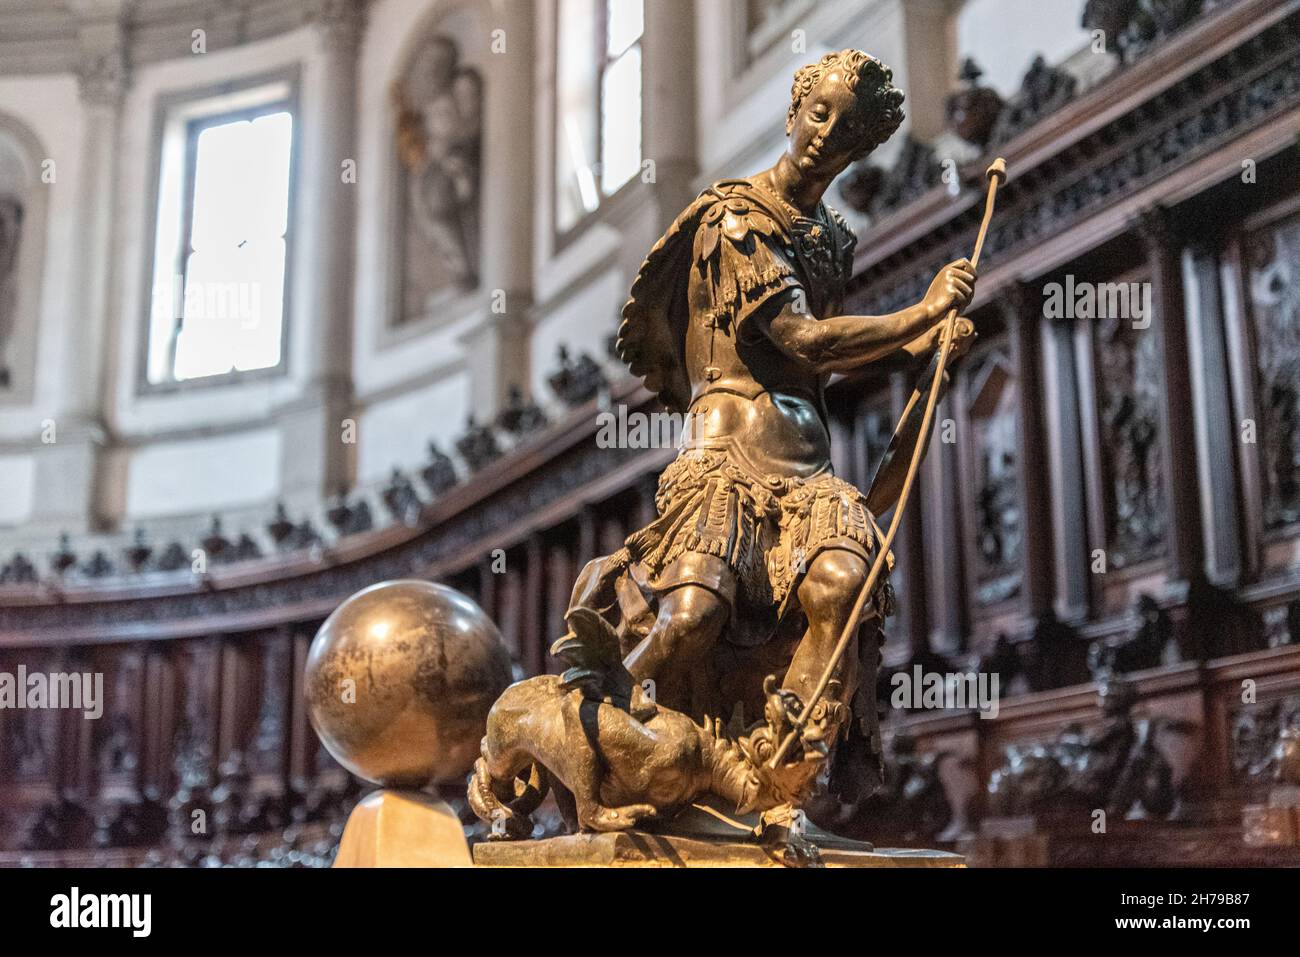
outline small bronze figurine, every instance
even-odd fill
[[[682,451],[659,479],[656,520],[630,536],[618,553],[591,561],[578,576],[568,616],[574,631],[555,650],[571,662],[590,656],[589,642],[616,641],[622,664],[602,658],[595,681],[572,674],[532,679],[507,691],[491,716],[474,790],[476,811],[487,820],[526,813],[543,779],[573,791],[581,829],[623,828],[676,809],[704,790],[758,811],[785,840],[792,810],[806,802],[819,778],[850,800],[875,789],[881,770],[874,690],[882,622],[893,606],[886,575],[879,575],[864,608],[859,600],[874,559],[889,545],[873,517],[896,503],[930,418],[907,414],[868,494],[832,474],[825,387],[831,374],[854,372],[874,363],[930,357],[947,333],[952,356],[963,354],[973,339],[973,325],[954,316],[970,302],[977,276],[970,260],[944,266],[921,302],[890,316],[854,316],[841,313],[857,238],[843,217],[822,200],[837,175],[887,141],[903,121],[902,97],[887,66],[858,50],[841,50],[797,71],[787,118],[788,148],[773,167],[746,179],[724,180],[705,189],[655,244],[634,282],[617,343],[621,357],[670,411],[690,413]],[[766,718],[749,729],[729,718],[747,714]],[[526,828],[512,823],[504,836],[522,836]],[[646,729],[660,742],[646,754]],[[754,783],[737,789],[732,774]]]

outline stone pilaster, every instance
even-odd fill
[[[79,178],[73,183],[56,178],[52,188],[76,190],[78,217],[73,275],[79,291],[77,315],[65,317],[68,326],[60,341],[63,352],[54,406],[40,424],[43,446],[36,460],[38,496],[31,524],[66,527],[74,530],[114,521],[113,496],[105,494],[105,413],[111,400],[116,354],[109,297],[115,262],[113,232],[119,168],[117,162],[122,102],[129,84],[130,66],[121,0],[76,0],[70,7],[78,18],[79,67],[77,75],[82,113],[82,138],[79,150]],[[51,422],[55,441],[47,442]]]
[[[533,276],[533,247],[535,86],[534,21],[537,11],[532,3],[507,2],[488,7],[486,43],[493,43],[484,74],[482,208],[480,289],[482,296],[481,320],[463,338],[471,383],[471,408],[478,421],[487,421],[501,409],[511,384],[529,390],[528,341],[532,308]]]
[[[357,64],[365,24],[364,5],[358,0],[316,0],[307,7],[307,19],[317,42],[317,58],[308,72],[301,98],[301,167],[299,203],[299,245],[294,264],[308,275],[306,311],[295,309],[295,317],[307,327],[291,329],[291,337],[306,336],[309,346],[304,398],[291,409],[282,409],[279,418],[283,444],[281,487],[286,496],[330,495],[354,478],[356,446],[344,424],[354,415],[352,374],[354,313],[353,282],[357,178],[366,175],[380,175],[380,171],[357,169]]]

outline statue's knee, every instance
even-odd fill
[[[682,651],[691,653],[704,651],[713,645],[726,622],[729,612],[723,600],[710,590],[687,584],[669,593],[661,607],[660,617],[670,642]]]
[[[836,612],[852,606],[865,582],[868,572],[867,562],[856,553],[840,549],[831,549],[819,553],[809,567],[804,583],[800,590],[801,599],[816,612]]]

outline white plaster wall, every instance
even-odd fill
[[[84,356],[79,325],[83,312],[76,267],[80,228],[80,186],[84,174],[82,154],[83,116],[76,80],[69,74],[37,77],[0,77],[0,111],[36,139],[34,163],[50,162],[51,181],[36,187],[44,190],[45,214],[38,288],[20,290],[20,297],[36,296],[37,301],[29,314],[23,305],[15,335],[21,341],[12,358],[27,367],[13,369],[15,389],[0,399],[0,453],[6,453],[0,461],[0,526],[21,527],[40,511],[76,530],[85,527],[84,485],[79,482],[90,456],[88,424],[63,415],[71,391],[68,379],[74,369],[99,360],[97,356]],[[38,238],[35,222],[25,223],[24,242]]]
[[[549,396],[546,378],[557,368],[557,351],[560,344],[567,345],[572,356],[584,351],[600,362],[606,359],[605,338],[617,328],[616,316],[627,295],[628,280],[620,269],[604,269],[558,300],[534,328],[530,345],[533,361],[532,389],[535,395]]]
[[[1023,77],[1036,55],[1041,53],[1049,64],[1058,64],[1085,46],[1090,41],[1090,33],[1081,26],[1083,5],[1077,0],[967,0],[956,18],[957,45],[962,56],[971,54],[985,72],[981,82],[993,87],[1005,98],[1019,91]]]
[[[277,431],[269,428],[242,433],[155,444],[139,450],[131,456],[128,468],[127,514],[134,519],[226,508],[268,501],[277,492],[282,440]]]
[[[30,517],[34,502],[36,469],[34,457],[27,455],[0,455],[0,527],[18,527]]]
[[[385,480],[394,466],[412,469],[427,461],[427,441],[436,437],[443,452],[455,454],[443,435],[462,432],[468,412],[468,391],[460,377],[448,377],[423,387],[414,389],[365,408],[358,418],[358,477],[362,484],[379,483]]]

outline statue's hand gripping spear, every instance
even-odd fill
[[[959,310],[953,307],[946,317],[933,378],[913,455],[901,487],[890,524],[840,637],[813,693],[800,714],[792,717],[793,728],[788,732],[771,760],[770,767],[775,768],[782,762],[824,694],[838,667],[858,627],[863,610],[874,589],[893,543],[925,450],[942,381],[953,345]],[[977,237],[971,263],[977,267],[995,206],[998,187],[1006,178],[1006,161],[1000,157],[991,164],[986,173],[988,188],[984,213]]]

